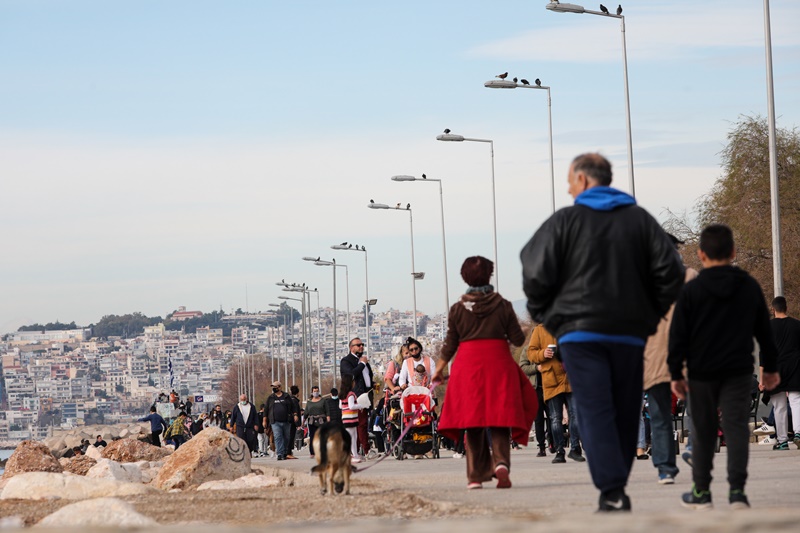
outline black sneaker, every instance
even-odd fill
[[[559,452],[561,453],[557,453],[555,457],[552,461],[553,464],[560,463],[566,463],[566,461],[565,456],[563,452]]]
[[[539,457],[544,457],[547,455],[544,447],[540,447],[542,448],[539,448],[539,451],[536,456]]]
[[[706,490],[700,490],[699,492],[693,484],[692,491],[682,495],[682,506],[695,509],[709,509],[713,507],[711,495],[710,491]]]
[[[586,460],[582,455],[580,451],[572,450],[571,450],[568,455],[569,458],[577,462],[585,462]]]
[[[605,495],[601,494],[599,502],[599,507],[597,512],[631,512],[631,505],[629,497],[622,490],[617,490]]]
[[[743,490],[731,490],[729,494],[729,501],[731,508],[735,510],[742,509],[749,509],[750,505],[746,495]]]

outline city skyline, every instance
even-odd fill
[[[7,80],[0,89],[0,231],[4,237],[4,259],[0,264],[0,332],[36,322],[95,322],[105,314],[163,315],[180,305],[199,310],[266,309],[281,294],[275,284],[282,279],[319,288],[322,306],[332,307],[331,272],[300,260],[309,255],[349,265],[351,311],[364,301],[364,256],[329,249],[343,240],[368,247],[370,296],[379,300],[373,310],[411,309],[408,216],[366,209],[367,202],[413,204],[416,269],[427,274],[417,285],[417,307],[431,316],[444,311],[438,193],[433,186],[389,181],[394,174],[422,175],[443,180],[450,302],[456,301],[464,286],[457,272],[466,255],[492,256],[489,148],[473,143],[440,143],[434,137],[447,127],[457,134],[495,140],[500,291],[510,301],[522,299],[518,251],[551,211],[546,99],[544,91],[497,91],[482,85],[504,71],[551,86],[557,208],[572,203],[566,192],[566,167],[578,152],[600,150],[614,163],[615,186],[628,190],[620,34],[618,20],[548,12],[544,2],[512,1],[499,6],[478,2],[407,3],[387,6],[356,0],[340,5],[314,1],[300,5],[250,1],[227,7],[208,1],[113,3],[83,0],[69,3],[0,1],[0,65]],[[637,200],[659,219],[666,208],[688,211],[720,174],[719,157],[727,132],[741,114],[767,115],[762,5],[744,1],[658,1],[625,3]],[[800,17],[800,6],[787,0],[771,1],[777,126],[791,129],[800,122],[800,40],[791,23]],[[345,275],[338,269],[337,308],[345,308]]]

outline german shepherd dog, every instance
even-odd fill
[[[350,475],[358,470],[351,465],[351,436],[340,422],[327,422],[318,428],[314,435],[313,444],[317,465],[311,469],[311,473],[318,473],[322,494],[332,494],[350,493]]]

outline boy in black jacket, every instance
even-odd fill
[[[672,391],[682,400],[691,391],[689,400],[693,419],[693,489],[682,496],[682,505],[693,508],[707,508],[712,506],[710,486],[718,423],[718,408],[722,413],[721,422],[728,450],[729,502],[733,508],[746,508],[750,505],[744,492],[749,450],[749,428],[750,394],[754,365],[753,336],[759,343],[764,386],[769,390],[778,385],[777,354],[769,322],[769,314],[763,293],[757,282],[743,270],[731,265],[735,252],[732,231],[727,225],[713,224],[702,230],[698,255],[704,267],[697,278],[687,283],[678,298],[670,330],[668,363],[672,379]],[[683,375],[684,361],[688,369],[688,386]]]

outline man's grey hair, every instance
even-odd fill
[[[574,173],[582,172],[602,186],[609,186],[612,181],[612,176],[611,163],[604,157],[597,153],[587,153],[577,156],[572,163]]]

